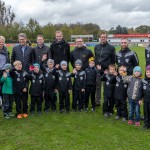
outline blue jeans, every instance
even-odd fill
[[[134,118],[134,113],[135,115],[135,122],[139,122],[140,120],[140,106],[138,102],[139,101],[134,100],[129,98],[128,100],[129,104],[129,120],[132,120],[133,122]]]

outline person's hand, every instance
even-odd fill
[[[139,105],[142,105],[142,100],[140,100],[139,103]]]
[[[47,54],[44,54],[42,58],[42,62],[43,61],[47,59]]]
[[[97,69],[100,70],[101,70],[101,65],[97,65]]]
[[[73,70],[73,74],[77,74],[75,73],[77,72],[75,68]]]
[[[3,77],[6,78],[7,77],[7,73],[5,72],[3,72]]]
[[[107,73],[109,72],[107,68],[104,72],[105,74],[109,74]]]
[[[59,64],[56,64],[55,67],[57,70],[59,68]]]
[[[24,87],[23,92],[27,92],[27,88],[25,88]]]
[[[58,93],[58,90],[56,89],[53,91],[56,93]]]
[[[82,89],[81,92],[85,92],[85,89]]]
[[[118,74],[115,70],[114,75],[115,76],[119,75]]]

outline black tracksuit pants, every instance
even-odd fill
[[[16,111],[17,115],[23,113],[28,113],[28,101],[27,103],[28,98],[28,94],[26,93],[22,94],[14,94],[14,97],[16,105]]]
[[[117,116],[121,117],[126,118],[128,117],[127,104],[127,103],[126,99],[121,99],[123,100],[117,99],[115,99],[115,104],[117,111]]]
[[[59,92],[59,107],[60,111],[63,111],[65,109],[67,111],[71,110],[70,109],[70,96],[68,92]]]
[[[111,97],[104,96],[103,110],[104,115],[106,113],[113,113],[114,103],[114,99],[115,98]]]
[[[96,109],[95,108],[95,98],[96,86],[91,86],[93,85],[90,86],[86,86],[85,95],[85,99],[84,104],[85,108],[88,108],[90,96],[91,96],[91,100],[92,108]]]
[[[150,128],[150,102],[145,102],[144,100],[144,125],[148,128]]]
[[[31,101],[30,108],[30,112],[34,112],[35,110],[35,106],[37,106],[37,112],[41,112],[42,110],[42,96],[35,96],[31,95]]]

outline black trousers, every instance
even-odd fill
[[[115,98],[111,97],[104,96],[103,110],[104,115],[106,113],[113,113],[114,103],[114,99]]]
[[[117,111],[117,116],[121,117],[126,118],[128,117],[127,104],[127,103],[126,99],[121,99],[123,100],[117,99],[115,99],[115,104]]]
[[[31,95],[31,101],[30,108],[30,112],[34,112],[35,110],[35,106],[37,106],[37,111],[40,112],[42,111],[42,96],[35,96]]]
[[[84,104],[85,108],[88,108],[89,103],[89,99],[91,95],[91,100],[92,108],[95,108],[95,98],[96,86],[87,86],[85,92],[85,99]]]
[[[13,96],[13,94],[3,94],[3,100],[2,107],[3,113],[8,113],[12,112]]]
[[[149,128],[150,128],[150,102],[145,102],[144,100],[144,125]]]
[[[77,105],[78,106],[78,110],[79,110],[83,109],[83,105],[85,94],[86,93],[79,91],[81,90],[73,90],[73,96],[72,109],[75,110],[77,109]]]
[[[67,111],[71,110],[70,109],[70,96],[68,92],[59,92],[59,107],[60,111],[64,110],[65,109]]]
[[[56,110],[56,93],[55,93],[52,91],[48,92],[50,93],[45,93],[45,106],[44,110],[49,110],[51,106],[52,111]]]
[[[14,94],[14,97],[16,105],[16,111],[17,115],[23,113],[28,113],[28,101],[27,103],[28,98],[28,94],[26,93],[25,93],[21,95],[19,94]]]

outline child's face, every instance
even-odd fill
[[[10,69],[6,69],[6,71],[5,69],[6,73],[9,73]]]
[[[35,66],[34,68],[34,72],[39,73],[39,69],[40,70],[38,66]]]
[[[81,70],[81,65],[77,64],[75,66],[76,70]]]
[[[51,70],[52,69],[54,68],[54,64],[53,63],[49,63],[48,66]]]
[[[109,72],[110,74],[114,74],[116,70],[115,69],[114,67],[109,67]]]
[[[139,71],[135,71],[134,74],[135,77],[140,77],[141,73]]]
[[[19,64],[15,65],[15,69],[18,70],[22,70],[22,64],[18,63]]]
[[[95,62],[94,61],[90,61],[89,64],[90,67],[94,67],[95,66]]]
[[[65,65],[63,65],[61,66],[62,70],[67,70],[67,66]]]
[[[150,70],[147,70],[146,73],[146,75],[149,79],[150,77]]]

